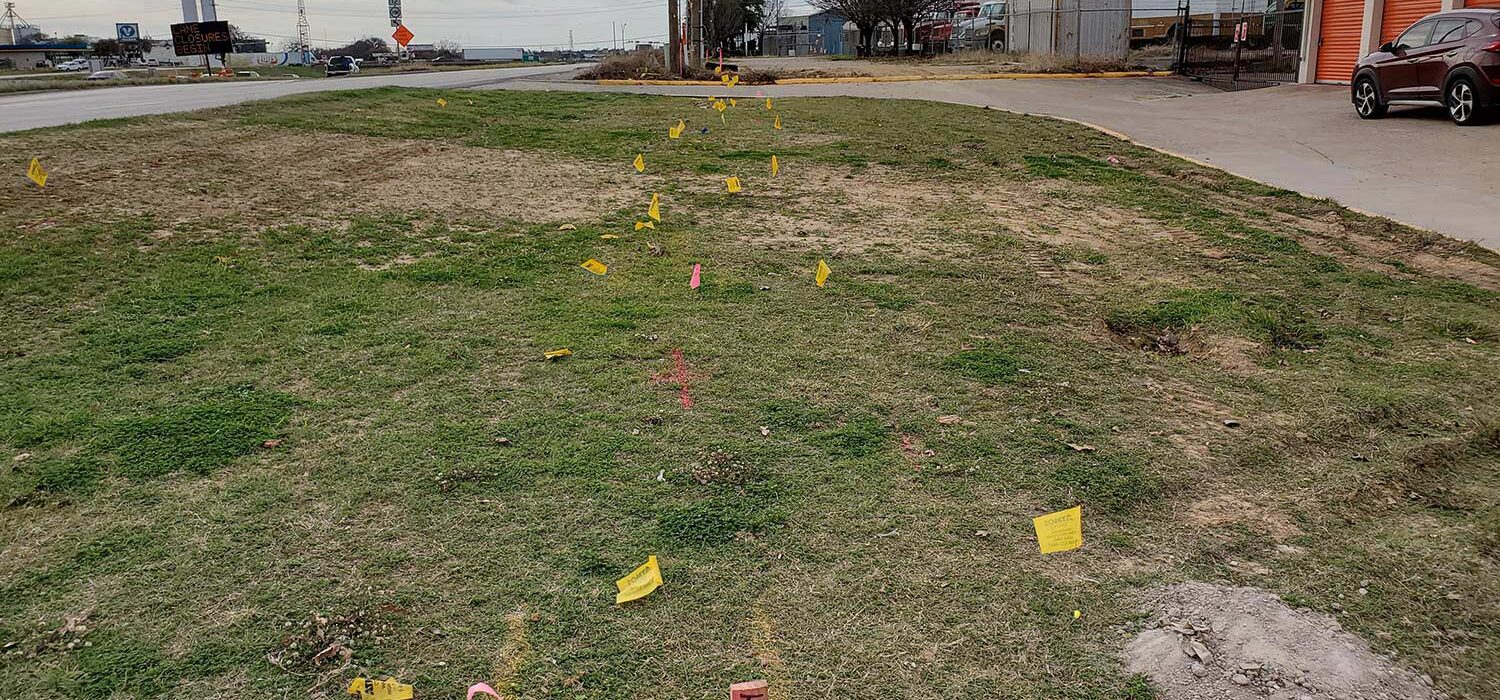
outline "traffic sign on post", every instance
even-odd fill
[[[400,25],[392,35],[398,46],[403,48],[410,43],[414,36],[412,32],[403,25]]]

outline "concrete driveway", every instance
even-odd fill
[[[1456,128],[1439,109],[1394,108],[1386,120],[1364,121],[1355,115],[1343,86],[1299,85],[1226,93],[1180,78],[967,81],[769,86],[713,90],[717,94],[756,95],[759,91],[774,97],[847,95],[860,97],[921,99],[988,107],[1078,121],[1108,130],[1144,145],[1206,163],[1271,185],[1337,201],[1353,208],[1500,250],[1500,125]],[[521,80],[477,89],[551,89],[629,91],[700,96],[710,87],[603,87],[570,81]]]

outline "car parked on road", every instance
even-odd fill
[[[1465,126],[1483,123],[1500,111],[1500,11],[1481,9],[1445,11],[1429,15],[1408,27],[1398,38],[1356,63],[1351,86],[1351,99],[1359,116],[1367,120],[1383,117],[1391,105],[1437,105],[1445,107],[1455,124]]]
[[[347,56],[336,56],[328,59],[328,62],[325,68],[325,75],[331,77],[345,75],[351,75],[359,72],[360,68],[358,63],[353,57]]]
[[[88,59],[79,58],[63,62],[56,65],[54,69],[59,71],[74,72],[78,72],[88,70],[90,66]]]

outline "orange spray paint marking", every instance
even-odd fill
[[[679,385],[679,396],[680,402],[684,409],[691,409],[695,404],[689,388],[690,373],[681,349],[673,349],[672,354],[673,367],[669,370],[664,370],[655,377],[653,381],[675,383]]]

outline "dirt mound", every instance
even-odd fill
[[[1430,681],[1371,651],[1366,642],[1343,630],[1335,617],[1303,609],[1294,611],[1274,593],[1255,588],[1238,588],[1188,582],[1156,590],[1142,604],[1153,617],[1146,628],[1129,643],[1124,656],[1130,672],[1146,674],[1157,686],[1162,700],[1434,700],[1444,697],[1431,688]]]

